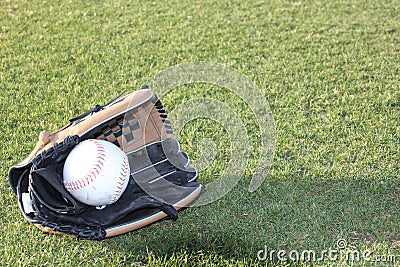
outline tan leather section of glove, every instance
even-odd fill
[[[87,116],[78,122],[64,126],[60,129],[53,132],[47,131],[42,131],[39,136],[39,140],[31,154],[18,165],[22,165],[29,162],[37,155],[44,150],[52,147],[56,143],[63,141],[67,136],[74,135],[82,136],[97,128],[101,129],[110,119],[120,117],[121,119],[121,124],[132,123],[135,127],[128,127],[122,128],[122,135],[118,137],[108,136],[96,136],[95,138],[111,141],[117,139],[121,149],[126,152],[135,150],[146,144],[172,137],[172,131],[170,128],[169,122],[165,123],[166,116],[160,117],[166,112],[164,110],[156,107],[155,104],[159,98],[149,89],[143,89],[134,92],[126,96],[119,99],[112,104],[97,112]],[[167,128],[163,127],[166,123]],[[133,138],[127,138],[132,135]]]

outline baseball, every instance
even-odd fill
[[[89,139],[80,143],[72,149],[65,162],[63,170],[63,183],[67,191],[75,198],[79,201],[88,205],[100,207],[114,203],[118,200],[125,190],[129,181],[130,174],[129,163],[127,157],[123,151],[110,142],[101,140]]]

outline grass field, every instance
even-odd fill
[[[400,3],[396,1],[358,1],[350,0],[328,1],[233,1],[229,3],[218,1],[142,1],[135,3],[120,1],[35,1],[5,0],[0,2],[0,140],[0,256],[0,266],[287,266],[344,266],[352,263],[333,259],[320,262],[279,262],[276,256],[273,260],[259,261],[256,256],[260,250],[314,250],[318,252],[337,246],[337,241],[343,239],[352,250],[371,251],[371,260],[387,254],[386,262],[355,261],[353,266],[400,266]],[[205,206],[184,210],[176,222],[164,221],[143,229],[103,241],[88,241],[44,234],[24,220],[7,179],[8,169],[26,156],[35,145],[38,133],[44,129],[55,130],[96,104],[105,103],[123,90],[133,91],[158,72],[180,63],[198,61],[217,62],[239,70],[255,82],[270,105],[276,124],[276,151],[272,169],[259,190],[252,193],[246,191],[258,159],[258,130],[249,108],[227,89],[205,84],[184,85],[178,88],[163,98],[168,112],[191,98],[205,97],[225,102],[243,119],[253,148],[245,176],[229,194],[218,201]],[[214,162],[200,172],[200,182],[207,183],[221,175],[230,151],[229,137],[218,122],[199,119],[188,124],[178,135],[183,147],[195,160],[199,155],[199,144],[204,137],[213,139],[218,150]],[[391,255],[397,255],[397,260],[389,260]]]

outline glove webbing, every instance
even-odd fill
[[[136,111],[135,109],[131,109],[125,113],[118,116],[107,122],[103,124],[101,128],[94,131],[85,136],[85,139],[96,139],[105,140],[111,142],[119,147],[123,150],[123,145],[118,142],[118,137],[123,137],[126,143],[131,142],[135,137],[133,134],[134,131],[140,128],[139,122],[135,115]],[[172,126],[167,118],[168,117],[164,108],[160,100],[157,99],[154,103],[154,106],[157,110],[162,121],[167,134],[173,134]]]

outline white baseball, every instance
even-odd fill
[[[65,162],[63,170],[63,183],[68,192],[75,198],[81,202],[93,206],[102,206],[112,204],[118,200],[125,190],[129,181],[130,174],[129,163],[127,157],[123,151],[110,142],[101,140],[89,139],[80,143],[72,149]]]

